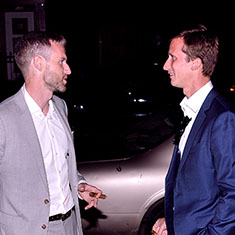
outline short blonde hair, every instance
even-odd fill
[[[50,56],[50,52],[51,42],[55,42],[60,44],[65,47],[66,43],[66,39],[62,35],[58,34],[49,34],[45,32],[37,32],[33,31],[33,32],[26,33],[23,37],[17,39],[17,40],[14,47],[14,54],[16,63],[21,71],[24,77],[26,76],[28,72],[29,66],[33,58],[37,55],[39,55],[43,57],[47,60],[49,60]]]

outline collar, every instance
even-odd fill
[[[39,106],[31,96],[30,96],[25,87],[25,84],[24,84],[21,89],[22,89],[23,95],[25,99],[27,105],[30,111],[31,115],[36,115],[41,119],[43,119],[45,116],[41,110],[41,108]],[[54,106],[52,100],[49,100],[49,111],[47,115],[49,117],[54,117],[54,113],[55,111]]]
[[[202,87],[195,93],[189,98],[188,98],[185,96],[181,102],[180,105],[184,113],[184,116],[188,116],[189,118],[193,118],[198,112],[207,96],[213,87],[213,85],[211,81],[210,81]]]

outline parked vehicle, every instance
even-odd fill
[[[172,138],[173,128],[169,120],[162,117],[157,121],[159,126],[158,133],[158,138],[160,135],[162,140],[158,139],[157,146],[135,156],[127,158],[115,160],[109,160],[85,162],[78,163],[79,170],[85,177],[89,183],[101,188],[108,197],[104,200],[100,199],[99,204],[97,209],[93,208],[87,211],[82,211],[82,218],[85,234],[102,234],[108,235],[117,234],[124,235],[137,234],[142,235],[151,234],[151,229],[153,224],[157,218],[164,216],[163,204],[164,198],[164,182],[171,158],[173,147],[173,136]]]

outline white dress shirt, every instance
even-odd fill
[[[50,216],[55,215],[60,213],[64,214],[72,208],[74,204],[70,188],[69,187],[67,158],[68,150],[68,139],[65,133],[64,129],[56,112],[54,108],[53,103],[50,99],[49,104],[49,110],[46,116],[43,113],[38,105],[28,93],[23,85],[22,89],[26,102],[31,113],[38,137],[40,144],[44,161],[49,189],[50,197]]]
[[[181,153],[181,157],[182,157],[185,146],[187,140],[192,127],[194,122],[201,107],[207,96],[213,87],[213,86],[210,80],[207,84],[206,84],[190,97],[191,98],[184,97],[180,104],[182,111],[183,109],[184,116],[187,116],[192,119],[191,120],[185,129],[185,130],[182,136],[181,137],[179,144],[179,149]]]

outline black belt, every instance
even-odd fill
[[[66,214],[60,214],[62,213],[54,215],[49,217],[49,221],[52,222],[53,221],[60,220],[64,221],[71,216],[72,211],[75,209],[75,205],[73,208],[69,210]]]

